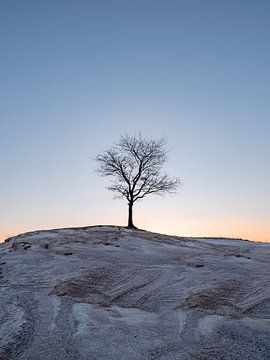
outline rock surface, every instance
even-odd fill
[[[12,238],[0,247],[0,359],[36,360],[93,359],[102,360],[139,360],[143,359],[190,360],[197,359],[204,360],[270,359],[270,244],[248,242],[243,240],[182,238],[117,227],[102,226],[82,228],[32,232]]]

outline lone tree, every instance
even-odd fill
[[[107,188],[115,193],[115,198],[126,198],[128,203],[128,228],[135,228],[133,221],[133,206],[136,201],[150,194],[157,194],[162,195],[166,193],[175,193],[181,182],[179,178],[171,178],[166,174],[161,173],[162,167],[167,159],[166,140],[163,138],[155,140],[155,139],[144,137],[140,134],[132,136],[121,136],[119,141],[101,154],[97,155],[95,159],[98,163],[97,173],[102,176],[108,176],[112,177],[112,182]]]

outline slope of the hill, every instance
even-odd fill
[[[206,359],[211,360],[270,359],[270,244],[255,243],[238,240],[181,238],[122,228],[101,226],[85,228],[32,232],[15,237],[0,247],[0,359],[35,360],[93,359],[102,360],[148,360],[152,359],[181,360]]]

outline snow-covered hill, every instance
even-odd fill
[[[154,359],[179,360],[196,359],[205,360],[270,359],[270,244],[256,243],[240,240],[180,238],[118,227],[101,226],[84,228],[33,232],[14,237],[0,247],[0,359],[43,360],[83,359],[92,360],[143,360]]]

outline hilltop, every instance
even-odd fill
[[[270,359],[270,244],[228,239],[187,238],[162,235],[139,230],[131,230],[121,227],[97,226],[92,227],[63,229],[31,232],[14,237],[0,247],[0,359],[37,360],[92,359],[103,360],[155,360],[190,360],[197,359],[204,360]]]

